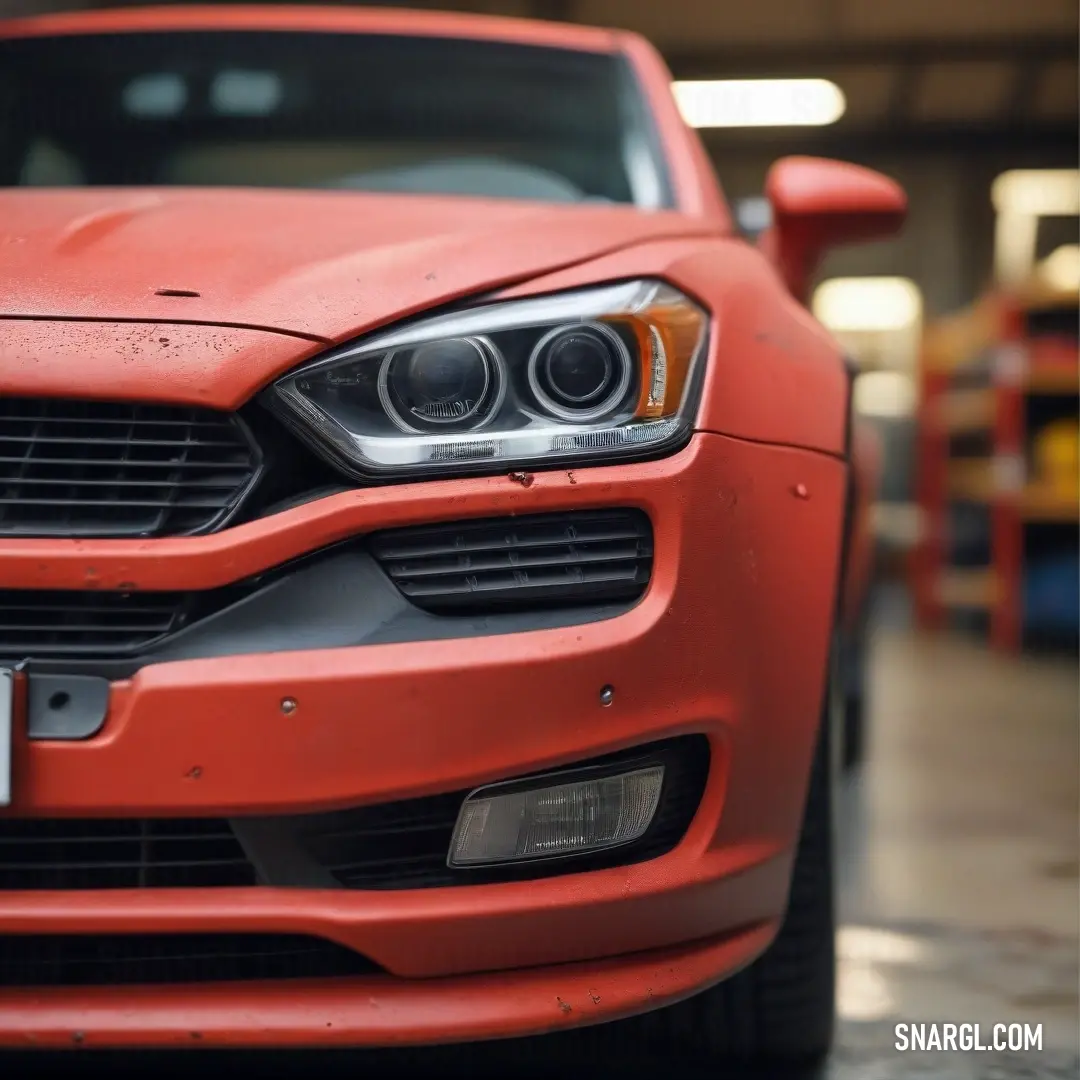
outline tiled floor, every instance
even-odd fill
[[[884,1080],[920,1077],[948,1080],[1027,1080],[1079,1077],[1078,1016],[1078,681],[1076,665],[1064,660],[1003,659],[958,639],[922,640],[902,630],[882,629],[875,634],[871,741],[868,762],[841,793],[840,1027],[837,1049],[820,1080]],[[715,1078],[715,1071],[677,1062],[566,1061],[546,1066],[529,1051],[505,1043],[493,1063],[465,1049],[445,1058],[380,1058],[364,1067],[337,1057],[249,1056],[234,1065],[257,1077],[458,1075],[512,1077],[547,1076]],[[1044,1050],[1028,1054],[898,1053],[893,1046],[895,1023],[981,1023],[985,1042],[995,1022],[1042,1024]],[[178,1060],[154,1058],[153,1072],[190,1076],[190,1055]],[[146,1059],[130,1063],[136,1076],[149,1073]]]

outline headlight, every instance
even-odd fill
[[[692,424],[708,318],[698,306],[666,283],[641,281],[538,298],[494,304],[427,319],[344,348],[279,380],[270,390],[268,404],[344,471],[360,478],[375,479],[401,474],[493,471],[516,465],[542,466],[617,456],[640,456],[674,448],[687,438]]]

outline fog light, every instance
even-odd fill
[[[548,858],[603,850],[638,839],[646,832],[658,808],[665,766],[654,765],[627,772],[542,787],[525,787],[519,782],[478,789],[464,803],[457,819],[447,863],[452,867],[467,867]]]

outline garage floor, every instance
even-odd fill
[[[836,1078],[914,1076],[1024,1078],[1080,1076],[1078,1050],[1078,762],[1078,679],[1076,665],[1067,661],[993,658],[975,643],[953,639],[923,640],[901,631],[879,630],[873,660],[874,699],[869,760],[843,793],[839,1010],[841,1023],[839,1047],[827,1076]],[[994,1022],[1043,1024],[1043,1053],[1030,1055],[896,1053],[892,1027],[899,1022],[980,1022],[986,1042]]]
[[[882,628],[875,633],[870,759],[841,794],[841,908],[838,1048],[821,1080],[887,1080],[915,1076],[948,1080],[1034,1080],[1080,1076],[1078,1049],[1078,682],[1076,665],[1066,661],[992,657],[977,644],[955,639],[922,640],[902,629]],[[380,1055],[360,1067],[366,1076],[567,1076],[569,1070],[596,1078],[665,1073],[670,1077],[717,1077],[688,1063],[588,1061],[544,1039],[553,1057],[531,1043],[415,1056]],[[985,1041],[995,1022],[1042,1024],[1043,1052],[1025,1054],[895,1052],[893,1027],[898,1022],[981,1023]],[[254,1076],[356,1076],[355,1059],[252,1054],[233,1064]],[[190,1074],[193,1058],[187,1053],[178,1058],[130,1059],[110,1074]],[[34,1065],[83,1075],[76,1058],[23,1061],[7,1075],[29,1075]]]

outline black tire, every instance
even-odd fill
[[[842,673],[843,713],[843,726],[840,758],[845,772],[853,769],[862,763],[867,755],[868,733],[867,728],[869,628],[870,622],[870,600],[864,604],[855,628],[842,637],[840,669]]]
[[[866,755],[866,727],[864,694],[848,694],[844,708],[844,731],[842,760],[844,771],[850,770],[861,764]]]
[[[835,771],[832,743],[836,704],[831,692],[827,697],[809,783],[806,807],[795,859],[787,912],[778,936],[768,950],[751,965],[725,981],[683,1002],[613,1026],[636,1044],[674,1059],[684,1058],[753,1061],[762,1064],[814,1064],[826,1056],[832,1044],[835,1016],[835,937],[832,796]]]

